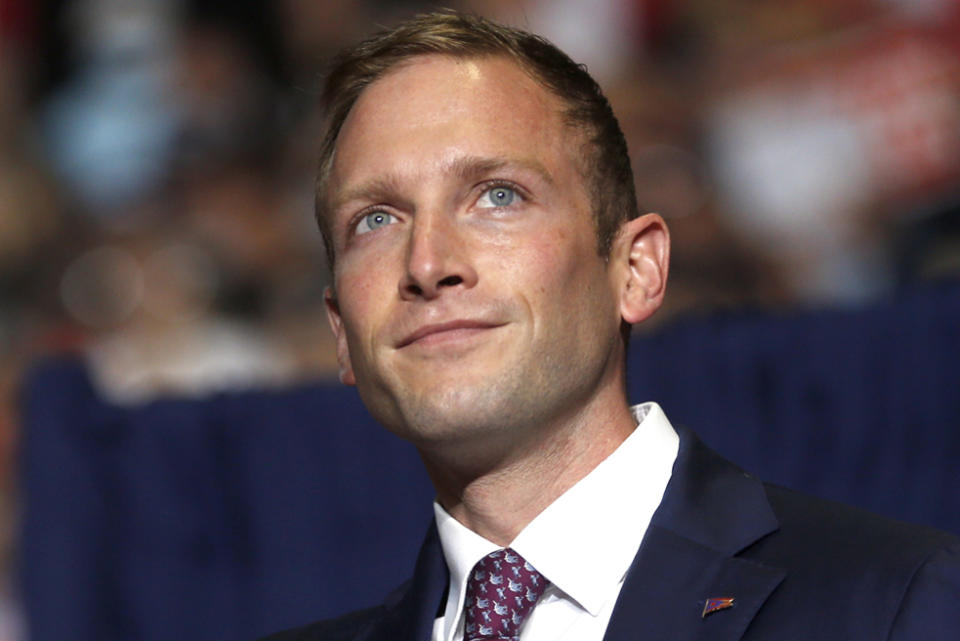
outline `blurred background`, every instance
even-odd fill
[[[18,490],[19,396],[26,371],[43,356],[81,352],[99,395],[122,407],[171,396],[200,397],[225,390],[279,388],[335,380],[335,359],[321,299],[329,275],[312,216],[312,186],[318,135],[317,93],[323,62],[331,53],[375,29],[441,4],[405,0],[0,0],[0,641],[27,639],[17,573],[18,519],[24,508]],[[889,299],[919,284],[958,277],[960,267],[960,4],[953,0],[480,0],[452,5],[544,34],[586,66],[605,88],[629,141],[641,206],[666,216],[675,242],[667,306],[642,333],[683,319],[746,308],[770,310],[851,309]]]

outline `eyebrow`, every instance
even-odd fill
[[[364,182],[339,194],[332,200],[330,210],[336,212],[347,203],[359,199],[371,199],[378,200],[386,196],[397,192],[401,183],[400,177],[396,174],[391,173],[386,175],[377,177]]]
[[[441,171],[452,175],[464,181],[478,180],[503,169],[516,169],[533,173],[548,185],[553,186],[555,181],[547,170],[540,162],[530,159],[512,159],[496,157],[464,156],[455,159],[445,164]],[[388,198],[401,191],[402,180],[399,174],[389,173],[368,180],[339,194],[332,202],[331,210],[335,212],[347,203],[354,200],[365,199],[378,200]]]
[[[554,184],[553,178],[543,165],[537,161],[530,159],[522,159],[492,158],[472,156],[465,156],[452,161],[449,166],[449,171],[464,180],[470,180],[477,179],[503,169],[519,169],[537,174],[540,179],[550,185]]]

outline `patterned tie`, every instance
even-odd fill
[[[498,639],[516,641],[519,636],[519,628],[543,592],[547,583],[546,579],[519,555],[508,547],[491,553],[476,563],[467,582],[465,606],[465,641],[482,641]]]

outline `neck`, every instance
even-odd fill
[[[637,426],[622,391],[610,399],[602,399],[567,416],[562,416],[530,432],[534,435],[528,442],[514,442],[497,444],[489,449],[499,453],[478,464],[475,449],[469,457],[445,456],[437,452],[420,451],[437,492],[438,500],[451,516],[481,536],[501,546],[506,546],[544,509],[591,471],[620,445]]]

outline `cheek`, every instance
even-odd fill
[[[540,295],[545,298],[542,303],[551,313],[559,316],[553,321],[570,326],[570,332],[585,335],[581,338],[590,338],[593,333],[600,334],[609,323],[619,328],[619,313],[609,277],[606,262],[597,255],[593,235],[585,240],[579,235],[575,240],[569,237],[570,232],[563,231],[552,238],[549,248],[543,251],[541,255],[548,258],[537,275]]]
[[[383,290],[385,283],[377,275],[383,273],[379,265],[374,264],[365,269],[353,269],[348,266],[339,272],[336,279],[336,286],[341,315],[347,336],[354,340],[372,333],[376,324],[378,314],[385,308]]]
[[[540,289],[545,292],[549,289],[562,292],[567,295],[576,296],[586,288],[592,288],[591,282],[597,278],[598,259],[590,246],[572,237],[573,233],[565,229],[559,229],[541,235],[529,244],[529,260],[538,281],[541,285]]]
[[[545,294],[555,288],[557,282],[562,282],[568,271],[567,258],[562,250],[562,239],[557,233],[542,233],[535,235],[528,235],[520,241],[513,240],[503,250],[494,255],[495,270],[502,273],[497,278],[505,278],[502,283],[508,287],[510,283],[523,284],[524,290],[533,294]]]
[[[596,258],[580,248],[579,243],[572,242],[568,230],[550,230],[526,239],[520,251],[511,253],[509,264],[510,273],[504,274],[505,283],[514,283],[521,295],[528,298],[527,302],[538,323],[556,324],[583,314],[584,296],[590,297],[598,286],[596,279],[597,271],[592,263]]]

